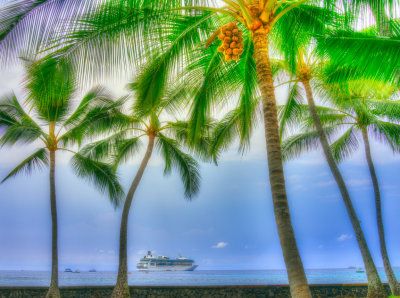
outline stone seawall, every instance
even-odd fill
[[[130,287],[131,297],[175,297],[227,297],[225,298],[238,297],[248,298],[257,297],[289,297],[289,287],[286,285],[271,286],[273,285],[263,286],[255,286],[134,286]],[[333,285],[310,285],[314,298],[331,297],[365,297],[367,293],[367,284],[335,284]],[[95,298],[110,297],[113,287],[109,286],[79,286],[75,287],[60,287],[61,296],[67,298]],[[0,287],[0,298],[16,297],[39,298],[45,297],[47,287]],[[389,286],[385,285],[387,291],[389,291]]]

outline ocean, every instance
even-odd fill
[[[288,284],[287,276],[284,270],[195,270],[197,271],[171,272],[149,272],[149,273],[133,271],[129,276],[129,285],[194,285],[199,286],[204,285],[271,285]],[[308,269],[306,273],[310,284],[362,283],[367,283],[367,278],[365,273],[357,273],[355,269]],[[60,286],[110,285],[114,285],[116,280],[117,273],[112,271],[87,272],[83,271],[79,273],[72,273],[60,272],[59,278]],[[0,271],[0,286],[48,286],[50,281],[50,272],[42,271]],[[386,282],[386,278],[382,267],[379,271],[383,282]],[[395,268],[395,275],[400,279],[400,268]]]

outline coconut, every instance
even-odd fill
[[[226,61],[236,60],[235,61],[239,60],[240,56],[243,52],[243,48],[244,46],[242,42],[243,41],[242,32],[235,23],[231,23],[224,25],[221,29],[221,34],[219,35],[219,39],[222,40],[220,47],[218,47],[218,52],[223,52]]]
[[[225,55],[225,60],[227,61],[231,61],[232,60],[232,56],[230,55]]]

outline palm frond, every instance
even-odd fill
[[[12,63],[16,61],[22,53],[29,56],[33,56],[41,50],[45,48],[55,36],[64,31],[65,24],[70,22],[80,15],[84,12],[88,12],[94,8],[99,1],[87,0],[11,0],[0,8],[0,61],[3,65]]]
[[[255,83],[256,74],[253,72],[255,67],[253,63],[251,54],[253,50],[252,45],[251,38],[250,34],[244,35],[243,43],[246,45],[244,49],[243,58],[236,62],[223,62],[221,54],[217,51],[217,47],[212,45],[205,50],[189,65],[188,77],[193,81],[197,82],[198,86],[196,95],[191,106],[190,121],[190,142],[195,143],[197,138],[202,134],[202,127],[208,115],[212,114],[213,108],[218,104],[223,104],[232,98],[236,98],[241,91],[242,99],[249,103],[250,98],[254,101],[257,97],[258,87]],[[248,87],[244,85],[248,83]]]
[[[24,110],[13,93],[0,99],[0,128],[4,126],[5,131],[0,139],[0,145],[8,144],[12,145],[18,142],[28,143],[32,142],[37,139],[41,136],[45,136],[40,127]]]
[[[336,162],[340,163],[341,162],[358,149],[359,144],[358,141],[356,134],[355,128],[356,127],[352,126],[344,133],[333,143],[330,146],[330,148],[334,157],[336,161]]]
[[[383,143],[385,143],[391,147],[393,151],[399,152],[400,150],[400,125],[398,124],[378,120],[371,124],[368,128],[368,132],[373,136],[379,141]]]
[[[310,47],[313,37],[317,35],[322,36],[329,30],[330,30],[342,22],[340,15],[335,12],[331,9],[316,5],[310,4],[301,4],[283,15],[274,25],[271,33],[273,38],[273,44],[284,56],[287,67],[292,73],[296,74],[298,63],[298,57],[301,53],[298,51]],[[281,6],[279,10],[284,10],[290,3]]]
[[[142,143],[139,136],[135,138],[125,139],[116,143],[115,150],[115,152],[113,156],[113,163],[115,167],[116,167],[121,164],[121,163],[126,162],[139,151],[142,144]]]
[[[69,64],[50,57],[36,62],[28,61],[26,63],[26,67],[27,75],[25,81],[25,87],[28,92],[28,96],[27,101],[29,102],[40,117],[42,119],[48,122],[60,122],[64,120],[69,110],[72,97],[75,91],[75,79]]]
[[[213,136],[213,140],[211,148],[211,154],[213,158],[216,164],[221,151],[226,150],[231,144],[234,140],[240,136],[239,126],[240,116],[240,111],[238,108],[227,113],[217,124],[214,130]]]
[[[285,132],[293,126],[299,126],[304,115],[305,110],[301,104],[303,100],[302,96],[301,96],[299,88],[298,83],[296,83],[291,86],[289,91],[288,98],[285,105],[281,106],[278,106],[278,117],[280,120],[279,131],[281,140]]]
[[[105,138],[103,138],[100,140],[86,145],[80,149],[80,154],[91,159],[96,160],[100,160],[111,159],[116,153],[116,147],[122,142],[123,142],[126,137],[127,132],[124,130]]]
[[[195,144],[191,144],[189,141],[189,127],[190,125],[188,121],[180,121],[168,122],[168,127],[166,130],[165,134],[169,136],[175,140],[191,154],[192,154],[206,162],[212,158],[210,151],[211,146],[212,142],[212,133],[214,129],[216,124],[214,120],[208,118],[204,125],[203,133]]]
[[[361,74],[364,79],[376,80],[394,84],[398,84],[400,64],[400,39],[396,37],[389,38],[385,37],[378,37],[364,33],[344,31],[337,31],[337,33],[318,38],[318,48],[320,52],[330,58],[333,65],[339,69],[343,67],[349,71],[341,73],[343,81],[354,79],[359,79]]]
[[[171,172],[172,168],[176,168],[179,172],[185,189],[185,197],[190,200],[194,195],[198,193],[200,185],[200,179],[199,166],[195,159],[194,159],[189,155],[180,150],[179,145],[177,142],[167,137],[162,134],[158,134],[157,143],[157,148],[161,153],[165,161],[164,173],[167,174]]]
[[[105,104],[100,106],[98,105],[86,111],[83,118],[67,131],[67,132],[59,138],[64,145],[77,143],[80,144],[85,139],[89,140],[102,135],[102,134],[120,130],[124,128],[128,128],[132,123],[132,118],[126,115],[122,112],[124,103],[127,101],[125,96],[114,102],[110,101],[103,102]]]
[[[283,161],[287,161],[294,158],[298,156],[302,153],[311,151],[319,148],[320,144],[318,134],[316,130],[312,130],[294,135],[287,138],[283,141],[281,145],[282,155]],[[326,135],[329,136],[334,132],[334,127],[325,127],[324,130]]]
[[[371,112],[377,116],[386,117],[391,121],[396,121],[396,122],[400,121],[400,103],[399,101],[380,99],[368,99],[367,101],[371,108]]]
[[[34,169],[39,169],[43,167],[48,165],[49,162],[48,157],[48,153],[46,149],[42,148],[37,151],[31,155],[22,162],[3,179],[1,183],[5,182],[6,180],[19,174],[22,172],[30,173]]]
[[[63,124],[63,126],[68,127],[75,125],[82,120],[82,118],[86,115],[88,111],[96,107],[105,107],[112,104],[113,100],[109,93],[104,87],[100,86],[96,86],[91,89],[84,97],[81,101],[78,106],[72,114],[66,120]]]
[[[72,157],[71,161],[74,172],[77,176],[86,179],[92,183],[101,191],[107,191],[109,197],[112,203],[115,207],[119,205],[124,195],[124,193],[121,185],[119,184],[117,175],[114,169],[111,165],[97,161],[95,161],[78,153]]]

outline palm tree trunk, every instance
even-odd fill
[[[330,149],[329,144],[316,109],[310,84],[309,79],[303,79],[302,82],[305,89],[308,103],[312,118],[317,131],[320,142],[326,159],[339,188],[348,213],[350,218],[363,259],[368,280],[368,293],[367,297],[387,297],[387,294],[381,282],[375,265],[372,258],[359,221],[351,200],[343,178],[335,161],[332,153]]]
[[[311,297],[311,294],[301,259],[298,249],[290,216],[288,203],[286,194],[280,143],[278,127],[277,109],[270,63],[269,54],[268,39],[266,30],[262,28],[254,32],[253,36],[254,48],[254,56],[256,63],[257,74],[259,87],[261,91],[263,108],[269,175],[276,222],[282,250],[289,281],[291,295],[294,297]]]
[[[147,150],[141,163],[138,171],[131,185],[124,204],[121,222],[120,233],[119,261],[118,275],[116,285],[114,289],[112,294],[112,298],[125,298],[130,296],[127,273],[128,269],[127,262],[127,239],[128,219],[130,208],[133,198],[135,192],[140,182],[149,160],[152,154],[153,149],[154,145],[155,136],[150,134]]]
[[[51,207],[52,229],[52,262],[51,281],[49,289],[46,295],[46,298],[55,298],[60,296],[58,285],[58,238],[57,215],[56,200],[55,177],[55,151],[50,149],[50,203]]]
[[[392,294],[395,296],[400,296],[400,285],[395,276],[389,259],[386,246],[384,229],[382,217],[382,213],[380,193],[379,185],[371,155],[369,140],[366,128],[364,126],[362,129],[362,133],[365,147],[365,151],[370,173],[373,184],[375,197],[375,201],[377,217],[377,221],[380,244],[381,253],[385,270]]]

